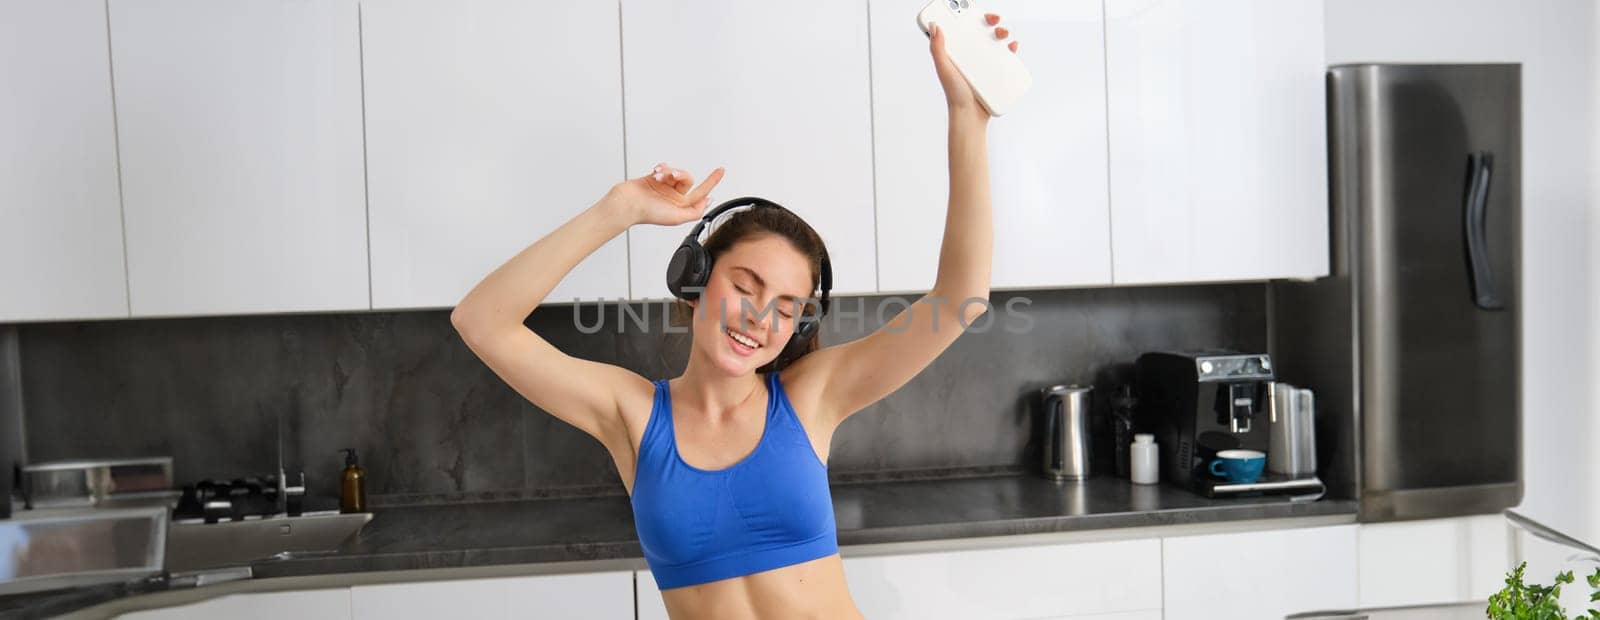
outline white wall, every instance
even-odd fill
[[[1600,44],[1593,43],[1600,35],[1600,9],[1591,9],[1591,26],[1590,35],[1591,49],[1587,52],[1590,59],[1591,83],[1597,85],[1595,90],[1600,90],[1600,61],[1591,60],[1600,52]],[[1600,265],[1600,249],[1596,248],[1600,239],[1600,216],[1595,216],[1591,218],[1592,231],[1587,243],[1589,254],[1587,265]],[[1600,305],[1600,268],[1591,268],[1590,303],[1591,317]],[[1600,328],[1591,329],[1591,370],[1600,369]],[[1599,207],[1595,204],[1600,202],[1600,174],[1591,174],[1591,189],[1590,193],[1591,215]],[[1600,378],[1591,373],[1589,383],[1591,390],[1589,402],[1600,409]],[[1600,158],[1600,122],[1593,123],[1590,151],[1593,158]],[[1600,491],[1589,495],[1589,515],[1600,515]],[[1600,460],[1600,455],[1591,450],[1590,472],[1597,467],[1592,460]],[[1591,409],[1590,416],[1591,421],[1600,415]],[[1593,479],[1589,479],[1589,488],[1594,489]],[[1587,538],[1592,544],[1596,540],[1591,536]],[[1592,98],[1590,104],[1593,111],[1594,102]]]
[[[1588,542],[1600,542],[1600,457],[1593,456],[1600,441],[1600,381],[1600,272],[1592,246],[1600,231],[1600,102],[1600,64],[1596,61],[1600,18],[1593,0],[1329,0],[1326,4],[1327,62],[1523,62],[1523,301],[1525,498],[1519,511]]]

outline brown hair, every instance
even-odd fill
[[[755,237],[768,234],[775,235],[787,241],[807,258],[811,279],[811,289],[807,295],[816,296],[821,274],[821,264],[827,257],[826,245],[815,230],[796,214],[784,209],[767,206],[757,206],[727,215],[722,222],[715,227],[702,245],[714,259],[737,243]],[[758,374],[780,370],[801,357],[818,349],[818,333],[814,332],[804,343],[791,348],[786,346],[773,361],[757,369]],[[687,317],[692,312],[681,299],[677,304],[680,309],[680,316]]]

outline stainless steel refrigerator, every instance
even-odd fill
[[[1523,493],[1520,396],[1520,64],[1437,65],[1365,64],[1332,67],[1327,74],[1330,189],[1331,276],[1309,282],[1281,281],[1269,285],[1270,351],[1281,379],[1316,390],[1319,469],[1332,497],[1358,498],[1362,521],[1385,521],[1490,513],[1519,504]]]

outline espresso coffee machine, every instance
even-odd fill
[[[1209,497],[1221,497],[1287,493],[1310,499],[1320,496],[1324,486],[1314,474],[1293,476],[1265,472],[1255,483],[1231,483],[1211,475],[1208,466],[1220,450],[1242,449],[1267,453],[1271,445],[1271,433],[1274,375],[1269,355],[1220,350],[1177,352],[1153,352],[1140,355],[1135,364],[1138,410],[1136,423],[1142,430],[1156,435],[1162,479]]]

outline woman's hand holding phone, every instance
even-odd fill
[[[993,13],[984,13],[981,24],[973,23],[976,19],[944,11],[940,3],[944,0],[933,0],[918,17],[930,39],[930,52],[953,119],[959,114],[985,121],[992,114],[975,91],[973,83],[952,58],[946,42],[948,30],[937,20],[955,19],[960,27],[957,36],[968,37],[957,42],[963,44],[968,56],[964,62],[974,63],[973,69],[989,79],[989,87],[993,88],[1000,82],[1014,90],[1018,79],[1022,80],[1020,89],[1013,92],[994,91],[985,94],[990,97],[1010,95],[1011,100],[1026,88],[1027,78],[1021,65],[1012,61],[996,64],[996,59],[984,55],[992,52],[976,52],[988,44],[976,42],[980,28],[986,38],[991,37],[997,43],[1006,40],[1010,33],[1007,28],[1000,26],[1000,15]],[[1013,55],[1018,52],[1019,43],[1013,40],[1005,45]],[[1006,75],[999,82],[994,79],[1001,75]],[[967,3],[963,0],[959,6],[966,7]]]
[[[709,192],[723,179],[724,169],[720,167],[712,171],[698,187],[694,186],[693,176],[686,170],[672,167],[663,162],[656,165],[649,174],[622,182],[612,187],[604,199],[619,209],[630,225],[640,223],[670,226],[685,223],[700,218],[707,207]]]

